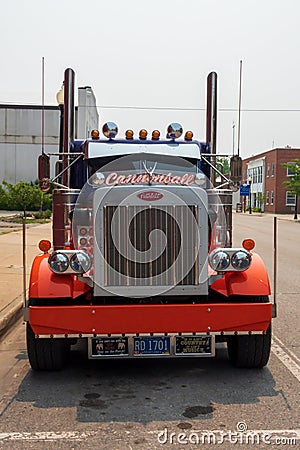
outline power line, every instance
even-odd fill
[[[94,106],[101,109],[138,110],[150,110],[173,111],[185,111],[189,112],[198,111],[206,111],[206,108],[195,108],[173,107],[157,107],[135,106],[131,106],[101,105],[96,105]],[[300,112],[300,109],[282,108],[242,108],[241,111],[244,112]],[[0,99],[0,105],[2,108],[6,105],[11,106],[32,106],[38,108],[41,107],[35,103],[24,103],[20,102],[16,103],[12,102],[2,102]],[[238,108],[218,108],[218,112],[238,112]],[[51,107],[55,109],[56,105],[45,106],[45,108]],[[81,106],[80,104],[80,108],[87,108],[91,106]]]
[[[95,105],[99,108],[106,109],[121,109],[144,110],[160,110],[183,111],[206,111],[206,108],[189,108],[167,107],[154,107],[132,106],[117,106],[99,105]],[[300,109],[282,109],[260,108],[253,109],[251,108],[242,108],[241,111],[244,112],[300,112]],[[218,108],[218,112],[236,112],[239,110],[236,108]]]

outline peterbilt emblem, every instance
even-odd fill
[[[138,196],[141,200],[148,201],[154,201],[159,200],[163,198],[163,194],[155,191],[148,191],[140,193],[139,192]]]

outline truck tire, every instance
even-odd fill
[[[244,368],[262,368],[268,363],[271,346],[271,323],[265,334],[242,335],[230,336],[227,339],[227,344],[229,360],[235,367]],[[263,296],[259,297],[249,297],[249,303],[267,303],[269,300],[267,296]]]
[[[26,334],[28,358],[32,369],[38,371],[50,371],[61,370],[65,364],[70,348],[70,347],[66,339],[40,338],[35,338],[35,335],[29,323],[27,322]]]

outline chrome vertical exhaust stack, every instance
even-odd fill
[[[206,123],[206,143],[209,144],[211,153],[216,155],[216,146],[217,124],[217,72],[211,72],[207,78],[207,100]],[[216,172],[212,171],[211,178],[212,184],[215,185],[215,173]],[[215,165],[215,158],[211,158],[211,162]]]
[[[75,108],[74,103],[75,79],[75,73],[72,68],[65,69],[64,78],[64,125],[63,158],[63,169],[66,169],[69,161],[68,154],[70,150],[70,144],[74,139]],[[69,170],[67,169],[62,175],[62,182],[65,186],[69,186]]]

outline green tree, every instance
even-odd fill
[[[37,211],[41,209],[51,209],[52,199],[52,194],[44,194],[40,191],[38,183],[27,183],[22,181],[15,184],[12,184],[4,181],[0,185],[0,209],[11,210],[16,210],[21,211],[24,209],[31,211]]]
[[[283,182],[291,192],[292,193],[296,195],[296,199],[295,214],[294,218],[297,219],[297,210],[298,198],[300,195],[300,160],[298,159],[293,159],[292,162],[282,164],[283,167],[287,168],[290,173],[287,180]]]
[[[262,208],[266,201],[266,195],[262,192],[258,192],[257,194],[257,198],[258,208],[261,209],[262,209]]]
[[[228,159],[229,158],[223,157],[217,157],[217,166],[220,171],[224,174],[229,174],[230,172],[230,165]]]

